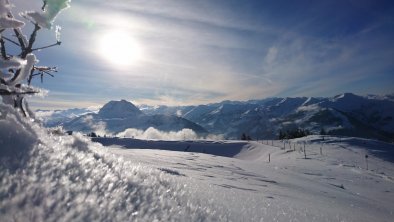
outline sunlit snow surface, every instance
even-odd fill
[[[392,163],[378,158],[372,155],[382,155],[393,161],[394,145],[368,140],[349,138],[326,137],[324,142],[320,136],[311,136],[304,139],[293,140],[291,150],[286,143],[286,150],[282,149],[283,143],[279,141],[273,141],[255,142],[214,142],[192,141],[179,142],[157,141],[141,141],[130,139],[96,139],[109,146],[111,142],[119,147],[112,146],[109,151],[123,157],[127,160],[140,163],[147,166],[155,166],[186,184],[198,200],[213,202],[220,212],[233,221],[392,221],[394,209],[394,167]],[[368,152],[369,171],[365,170],[365,156]],[[307,159],[301,150],[305,142]],[[123,149],[128,146],[143,148],[141,149]],[[217,155],[201,153],[204,149],[207,153],[211,151]],[[268,164],[268,154],[271,154],[271,162]],[[159,148],[173,151],[154,150]],[[190,152],[183,152],[187,147]],[[238,151],[233,158],[228,158]],[[322,155],[319,153],[322,146]],[[174,150],[183,150],[179,152]]]
[[[0,221],[155,221],[189,221],[222,220],[218,213],[214,212],[207,202],[203,204],[193,199],[185,185],[161,170],[136,162],[123,160],[120,156],[107,153],[99,144],[92,143],[82,136],[61,136],[46,132],[46,130],[17,118],[10,108],[1,105],[0,128]]]
[[[357,139],[313,136],[291,141],[292,149],[287,142],[285,150],[281,141],[248,142],[211,141],[147,141],[122,138],[101,138],[96,140],[109,147],[90,142],[81,135],[69,136],[59,135],[53,130],[47,130],[18,118],[9,107],[1,106],[0,129],[0,221],[155,221],[249,221],[391,221],[394,216],[394,182],[394,145],[375,141]],[[369,154],[367,171],[366,169],[365,154]],[[301,150],[305,143],[307,159]],[[272,160],[268,164],[269,153]]]

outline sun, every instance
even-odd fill
[[[99,52],[102,57],[113,64],[121,66],[126,66],[134,64],[140,59],[142,55],[140,46],[137,42],[129,33],[121,31],[110,31],[102,35],[100,39],[99,46]]]

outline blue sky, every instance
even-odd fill
[[[37,80],[33,83],[50,91],[48,97],[41,99],[29,99],[35,108],[63,108],[97,106],[111,100],[127,99],[139,103],[166,105],[200,104],[228,100],[240,100],[257,99],[276,96],[332,96],[345,92],[352,92],[363,95],[393,93],[394,79],[394,3],[390,1],[368,0],[293,1],[235,0],[121,0],[74,0],[71,7],[60,14],[55,23],[62,26],[62,46],[39,52],[40,64],[57,65],[60,71],[55,78],[46,78],[43,85]],[[118,65],[110,62],[100,51],[101,39],[109,33],[119,31],[126,33],[137,44],[141,52],[139,58],[127,65]],[[25,0],[14,0],[18,8],[40,7],[41,0],[26,4]],[[53,41],[54,33],[42,32],[39,45]]]

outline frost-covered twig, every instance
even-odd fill
[[[30,84],[33,77],[40,75],[42,82],[44,75],[48,75],[54,77],[53,72],[57,72],[56,67],[40,66],[34,66],[38,61],[33,53],[35,51],[53,47],[61,44],[60,37],[60,27],[56,27],[56,43],[41,47],[33,48],[36,41],[38,32],[43,28],[51,29],[52,24],[57,15],[63,10],[69,7],[70,0],[43,0],[42,10],[38,12],[34,11],[24,12],[19,14],[25,19],[33,23],[34,27],[28,39],[24,34],[24,29],[25,23],[16,19],[10,9],[12,6],[8,0],[0,0],[0,89],[0,93],[2,103],[9,104],[20,110],[27,117],[28,111],[23,108],[25,101],[23,100],[25,95],[36,94],[43,93],[40,89],[32,88]],[[7,54],[7,43],[10,43],[18,47],[20,50],[19,54],[13,55]],[[12,30],[14,35],[6,37],[4,33],[7,29]],[[29,85],[22,85],[26,81]]]
[[[32,51],[35,51],[44,49],[56,46],[61,45],[61,42],[59,41],[55,43],[47,46],[36,48],[32,49]]]
[[[41,80],[41,82],[43,82],[43,78],[44,74],[46,74],[52,77],[54,77],[54,75],[50,72],[57,72],[57,67],[38,66],[37,66],[34,66],[29,77],[28,81],[28,85],[30,85],[33,77],[36,76],[40,76]],[[38,71],[38,73],[34,73],[34,71]]]

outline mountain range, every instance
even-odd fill
[[[245,133],[256,139],[272,139],[277,137],[280,130],[284,131],[301,128],[317,134],[323,131],[330,134],[370,138],[374,138],[387,141],[393,141],[394,135],[394,95],[380,96],[369,95],[361,96],[350,93],[345,93],[329,98],[316,97],[270,98],[260,100],[238,101],[226,101],[204,105],[190,106],[155,106],[140,105],[139,108],[124,100],[120,101],[112,101],[103,106],[97,114],[84,114],[71,120],[67,120],[61,124],[67,129],[80,131],[95,130],[88,127],[89,123],[96,123],[103,122],[110,131],[117,132],[129,128],[145,129],[150,126],[167,131],[179,130],[183,127],[190,128],[198,133],[205,133],[220,134],[229,139],[239,139],[241,134]],[[89,116],[88,121],[85,120]]]
[[[148,115],[144,113],[133,104],[125,100],[119,101],[111,101],[107,103],[96,113],[89,113],[81,115],[69,121],[66,121],[60,124],[65,129],[71,131],[78,131],[86,133],[93,132],[98,132],[101,134],[109,133],[110,134],[115,134],[130,128],[141,130],[145,130],[151,127],[164,132],[171,131],[179,131],[185,128],[190,129],[199,134],[206,134],[207,132],[204,128],[184,118],[173,115],[168,115],[156,114]]]

